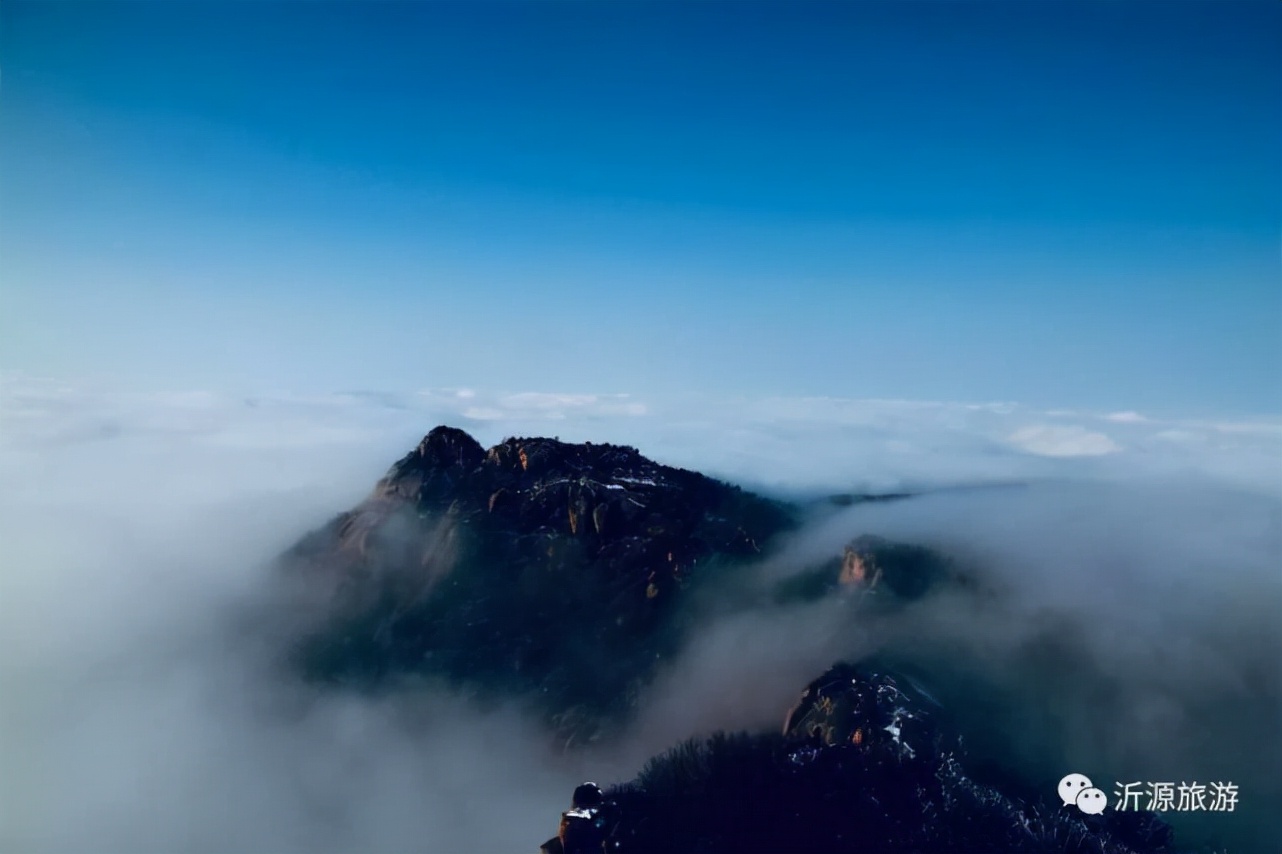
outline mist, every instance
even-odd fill
[[[776,729],[800,688],[838,658],[880,657],[919,675],[954,717],[973,757],[1053,787],[1061,775],[1080,768],[1111,796],[1117,784],[1135,781],[1234,782],[1242,797],[1234,813],[1168,814],[1182,845],[1223,845],[1230,851],[1269,851],[1282,839],[1282,789],[1277,772],[1282,766],[1282,629],[1276,616],[1282,603],[1282,502],[1266,494],[1234,489],[1202,478],[1149,482],[1049,481],[1018,488],[941,493],[894,503],[860,505],[808,526],[757,567],[753,581],[761,587],[836,554],[853,538],[866,533],[930,546],[955,559],[977,583],[977,589],[943,590],[896,610],[855,613],[834,600],[728,614],[710,624],[655,684],[636,730],[646,748],[715,729]]]
[[[28,852],[131,852],[532,850],[550,835],[575,783],[628,780],[646,758],[685,738],[721,728],[776,729],[801,688],[837,658],[889,652],[938,677],[940,698],[970,727],[974,747],[1054,780],[1071,770],[1089,774],[1110,793],[1114,780],[1231,780],[1241,787],[1239,812],[1173,819],[1182,832],[1261,850],[1278,839],[1279,697],[1282,513],[1275,476],[1280,439],[1270,422],[1235,432],[1213,425],[1083,416],[1034,436],[1026,427],[1068,416],[944,405],[773,402],[684,408],[614,396],[479,396],[473,393],[244,402],[203,395],[141,400],[24,383],[6,386],[0,446],[0,850]],[[281,648],[298,616],[271,571],[271,560],[303,534],[360,500],[391,463],[442,421],[465,426],[485,445],[515,433],[634,443],[648,456],[792,496],[834,488],[911,488],[1019,481],[1024,487],[948,492],[820,516],[735,582],[763,589],[866,532],[937,547],[970,567],[992,595],[944,593],[863,622],[837,602],[714,613],[678,659],[665,663],[622,738],[590,749],[562,752],[517,705],[496,708],[428,683],[370,698],[304,685],[281,667]]]

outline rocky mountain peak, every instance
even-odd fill
[[[322,678],[371,684],[401,672],[429,671],[503,691],[537,691],[565,720],[557,725],[568,732],[580,732],[610,707],[623,707],[657,662],[680,641],[672,617],[685,589],[758,554],[766,543],[795,524],[794,509],[697,473],[653,462],[633,447],[533,437],[511,437],[486,450],[462,429],[436,427],[382,479],[369,499],[301,542],[288,556],[295,568],[327,578],[335,590],[334,617],[306,646],[304,668]]]
[[[472,436],[460,429],[442,425],[431,430],[418,446],[417,453],[424,467],[471,469],[485,457],[484,449]]]

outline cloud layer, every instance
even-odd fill
[[[353,392],[306,396],[280,394],[246,398],[192,391],[170,394],[129,394],[87,389],[14,374],[0,374],[0,463],[18,456],[29,460],[52,449],[116,440],[178,446],[185,441],[206,448],[258,450],[291,457],[322,447],[352,449],[352,456],[339,455],[335,463],[359,459],[366,464],[393,459],[438,423],[466,428],[487,445],[511,435],[557,435],[566,440],[631,443],[660,460],[775,489],[894,489],[1050,477],[1119,477],[1204,476],[1282,494],[1282,417],[1248,420],[1156,419],[1134,412],[1099,413],[1033,409],[1013,403],[976,403],[824,398],[638,398],[632,395],[432,389],[409,393]]]
[[[1250,740],[1268,737],[1278,703],[1275,567],[1282,558],[1281,423],[1153,420],[1137,413],[1037,412],[1018,405],[818,399],[644,400],[620,394],[493,393],[468,390],[232,398],[211,394],[131,395],[11,376],[0,381],[0,567],[0,849],[26,852],[527,850],[550,834],[572,786],[585,778],[625,779],[646,756],[700,730],[777,725],[781,707],[835,656],[890,646],[930,664],[934,649],[961,651],[956,672],[1018,701],[1003,747],[1036,764],[1071,761],[1102,775],[1236,776],[1253,808],[1232,827],[1256,844],[1274,829],[1258,811],[1282,795],[1261,768],[1278,758]],[[629,738],[594,753],[563,755],[515,708],[478,710],[468,698],[426,688],[376,700],[314,692],[282,676],[274,654],[282,611],[266,563],[300,535],[361,498],[386,468],[438,422],[463,426],[485,443],[531,434],[632,443],[650,456],[786,494],[1027,482],[1025,489],[947,492],[910,502],[840,512],[808,529],[760,568],[763,577],[780,577],[865,532],[930,543],[971,560],[1012,597],[996,611],[944,599],[926,601],[892,621],[852,627],[831,604],[796,610],[768,609],[719,617],[657,681]]]

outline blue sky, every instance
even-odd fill
[[[1150,412],[1268,414],[1282,412],[1282,7],[1275,3],[739,4],[86,3],[9,0],[0,6],[0,368],[157,388],[315,391],[459,386],[519,390],[975,400]]]

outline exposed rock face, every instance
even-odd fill
[[[840,663],[809,685],[785,718],[783,734],[789,738],[810,740],[817,745],[830,746],[848,743],[895,761],[941,750],[943,737],[938,725],[943,712],[935,700],[905,677],[860,669]]]
[[[940,583],[950,579],[958,581],[961,577],[948,561],[936,552],[920,546],[897,543],[865,534],[845,547],[838,581],[843,586],[871,589],[884,588],[903,600],[918,598]]]
[[[755,555],[768,540],[795,524],[792,509],[696,473],[655,463],[629,447],[514,438],[486,450],[462,430],[439,426],[392,468],[365,502],[305,539],[286,556],[291,568],[335,589],[332,621],[303,647],[301,661],[313,677],[371,685],[398,673],[434,673],[505,692],[536,693],[564,731],[581,734],[591,721],[627,705],[656,662],[679,641],[669,618],[682,590],[725,567]]]
[[[973,579],[960,567],[939,552],[922,546],[900,543],[870,535],[862,535],[848,544],[840,558],[835,558],[820,567],[801,572],[779,585],[774,593],[779,601],[811,601],[838,592],[882,597],[890,605],[918,599],[946,584],[973,586]]]
[[[947,736],[944,710],[904,678],[840,663],[811,684],[788,716],[782,735],[718,735],[706,741],[690,741],[651,761],[634,782],[607,791],[589,807],[575,805],[563,816],[561,833],[542,847],[547,854],[694,852],[788,852],[794,854],[826,854],[833,851],[917,852],[1033,852],[1083,854],[1150,854],[1171,851],[1172,831],[1151,813],[1127,812],[1090,816],[1043,798],[1023,799],[971,779],[963,770],[956,741]]]

